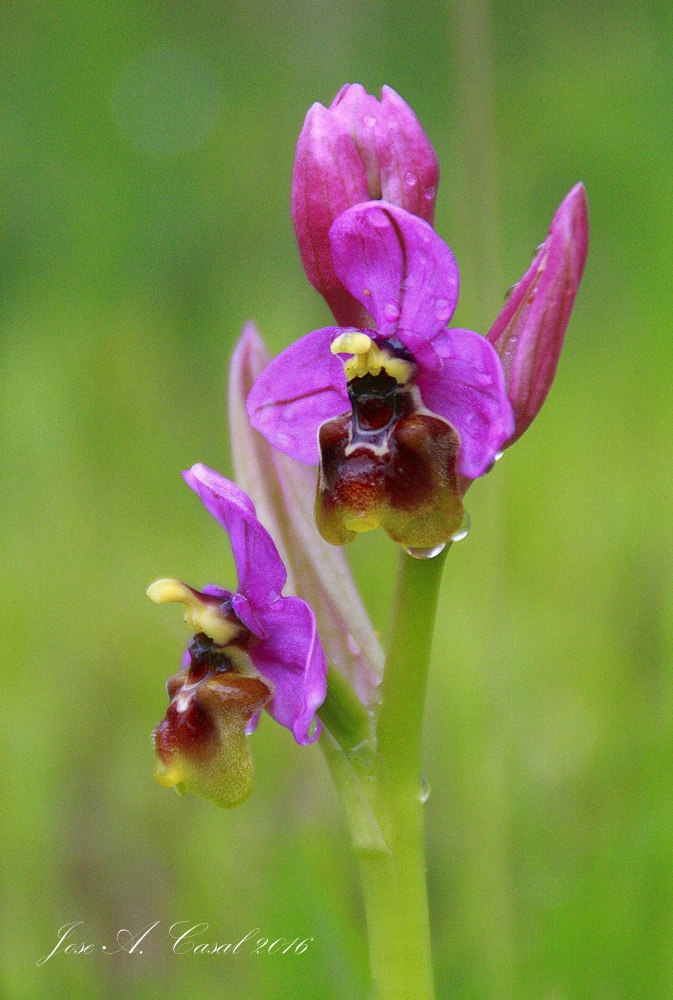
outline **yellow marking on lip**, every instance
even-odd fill
[[[379,520],[377,517],[369,515],[370,516],[365,516],[353,518],[347,522],[345,524],[346,529],[359,533],[364,533],[368,531],[376,529],[379,525]]]

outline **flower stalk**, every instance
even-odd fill
[[[360,869],[367,917],[372,978],[377,1000],[431,1000],[434,996],[424,843],[422,756],[422,731],[432,639],[440,582],[448,546],[436,559],[416,560],[401,552],[390,645],[384,673],[381,704],[377,717],[375,750],[369,759],[362,757],[362,743],[354,746],[350,737],[355,721],[344,722],[343,704],[330,685],[327,700],[320,713],[324,727],[321,744],[347,816]],[[333,699],[343,707],[340,714],[329,708]],[[332,716],[339,722],[337,734],[329,727]]]

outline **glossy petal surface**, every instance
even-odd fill
[[[370,202],[345,211],[335,222],[330,231],[330,241],[335,269],[344,286],[364,305],[375,319],[379,333],[384,338],[397,337],[405,344],[405,332],[422,336],[431,342],[451,319],[458,299],[459,285],[459,271],[453,253],[427,223],[405,211],[384,203]]]
[[[548,236],[528,270],[517,284],[488,334],[488,338],[500,356],[506,376],[509,397],[515,413],[516,427],[508,446],[520,437],[538,413],[546,398],[553,382],[570,315],[585,265],[588,247],[588,207],[584,185],[580,183],[570,191],[555,214]]]
[[[302,462],[317,465],[319,460],[317,437],[318,429],[324,421],[350,409],[342,362],[329,351],[332,340],[342,332],[340,328],[328,327],[310,333],[288,347],[267,366],[255,382],[248,397],[247,408],[251,424],[275,447]]]
[[[297,597],[284,597],[275,601],[261,615],[268,637],[250,650],[256,669],[275,685],[275,693],[267,709],[274,719],[292,731],[298,743],[305,744],[314,741],[319,735],[319,724],[314,724],[315,713],[326,697],[326,660],[318,635],[314,616],[307,604]]]
[[[365,167],[349,130],[338,118],[317,102],[309,110],[297,144],[292,187],[292,215],[302,261],[309,281],[326,300],[339,323],[361,325],[365,318],[361,307],[345,289],[335,273],[327,236],[330,227],[335,218],[352,205],[368,200],[371,196]]]
[[[484,473],[492,462],[495,455],[512,433],[514,426],[512,412],[507,397],[502,366],[495,351],[486,339],[469,330],[451,329],[443,331],[432,343],[442,362],[441,371],[429,371],[419,367],[417,381],[425,407],[446,418],[460,433],[461,443],[457,465],[457,474],[475,479]]]
[[[269,534],[257,519],[253,503],[238,486],[202,464],[197,464],[183,474],[185,481],[199,496],[207,510],[225,529],[229,535],[239,580],[239,590],[255,609],[263,607],[279,597],[286,580],[286,572],[276,548]]]

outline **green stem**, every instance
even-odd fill
[[[343,710],[333,714],[330,708],[322,715],[326,729],[320,741],[345,809],[361,871],[369,938],[371,968],[376,1000],[433,1000],[434,995],[425,868],[421,764],[423,716],[432,638],[439,587],[446,551],[432,560],[417,560],[401,553],[391,639],[382,686],[382,702],[378,716],[376,751],[366,767],[348,734],[349,724]],[[331,714],[337,719],[336,733],[328,729]],[[358,726],[358,716],[353,715],[353,725]]]

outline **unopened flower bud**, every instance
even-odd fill
[[[292,189],[292,213],[301,256],[309,281],[323,295],[340,325],[371,326],[365,309],[344,287],[334,270],[328,236],[331,223],[348,208],[367,201],[382,199],[432,223],[439,176],[438,162],[431,144],[411,108],[389,87],[383,87],[381,101],[368,94],[360,84],[351,84],[341,89],[329,109],[317,103],[309,110],[297,146]]]
[[[539,412],[552,385],[567,326],[585,264],[588,245],[588,209],[584,185],[579,183],[570,191],[555,214],[549,233],[525,275],[513,288],[500,314],[488,334],[488,338],[499,355],[504,369],[508,395],[515,416],[515,432],[505,445],[509,446],[521,436]]]

